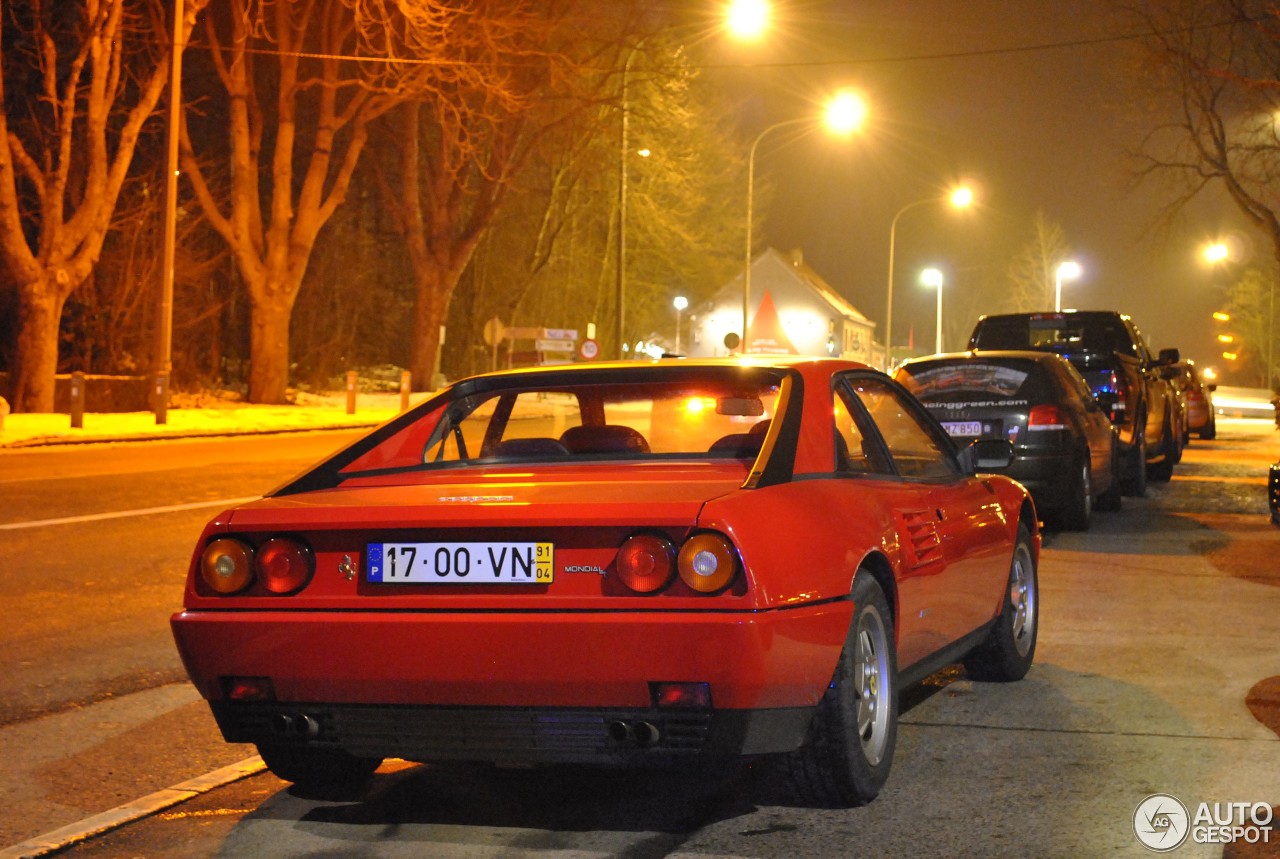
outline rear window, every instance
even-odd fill
[[[1122,321],[1113,314],[1074,314],[1037,314],[990,317],[979,322],[969,347],[977,349],[1034,349],[1064,354],[1076,352],[1110,353],[1118,351],[1133,356],[1134,349],[1130,336]]]
[[[776,371],[655,372],[648,380],[633,372],[622,379],[588,373],[515,376],[495,382],[464,383],[418,411],[416,419],[386,437],[340,469],[343,476],[388,469],[428,469],[482,462],[566,462],[585,459],[637,459],[682,457],[755,459],[777,408],[782,379]]]
[[[898,378],[911,393],[923,402],[978,405],[985,402],[996,403],[1012,400],[1039,402],[1050,398],[1050,383],[1043,367],[1030,362],[963,361],[952,363],[905,364],[899,371]]]

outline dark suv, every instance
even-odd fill
[[[1062,354],[1080,371],[1117,428],[1121,454],[1121,486],[1126,495],[1144,495],[1147,479],[1169,481],[1174,465],[1181,459],[1183,431],[1178,395],[1170,380],[1178,371],[1173,365],[1181,359],[1177,349],[1164,349],[1154,358],[1138,328],[1128,316],[1113,311],[1068,311],[991,315],[980,318],[969,340],[969,349],[1030,349]]]

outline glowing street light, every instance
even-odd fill
[[[1079,263],[1072,260],[1067,260],[1060,263],[1055,270],[1055,301],[1054,308],[1056,312],[1061,310],[1061,288],[1064,280],[1071,281],[1079,278],[1082,274],[1082,268]]]
[[[889,243],[888,280],[884,336],[885,350],[884,370],[888,371],[892,364],[892,317],[896,228],[899,220],[906,212],[924,205],[939,202],[937,197],[929,197],[905,205],[895,214],[891,221]],[[963,209],[973,205],[974,195],[971,189],[965,186],[959,186],[951,191],[946,199],[953,208]]]
[[[683,296],[677,296],[672,303],[676,311],[675,350],[677,354],[681,353],[681,320],[682,312],[687,308],[688,304],[687,298]]]
[[[766,135],[777,129],[798,124],[814,124],[812,117],[801,117],[776,123],[767,127],[756,136],[749,150],[746,222],[746,246],[743,281],[742,333],[740,347],[743,352],[747,350],[751,289],[751,274],[753,239],[753,212],[755,156],[759,145]],[[868,110],[865,102],[859,94],[845,90],[837,93],[828,104],[824,117],[824,124],[834,133],[847,136],[860,129],[865,122]]]
[[[770,13],[769,4],[764,0],[732,0],[726,8],[725,17],[726,27],[735,38],[746,40],[759,39],[768,28]]]
[[[1227,261],[1229,258],[1229,249],[1226,243],[1220,242],[1213,242],[1204,246],[1202,250],[1202,256],[1205,262],[1212,265]]]

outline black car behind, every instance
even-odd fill
[[[1005,349],[1047,351],[1065,356],[1086,380],[1116,426],[1121,454],[1121,473],[1125,494],[1143,496],[1148,479],[1165,482],[1171,478],[1174,465],[1181,459],[1183,431],[1178,393],[1170,381],[1178,372],[1172,365],[1181,358],[1177,349],[1164,349],[1154,355],[1131,317],[1115,311],[1096,310],[995,314],[978,319],[967,347],[978,350]]]
[[[956,442],[963,445],[977,438],[1008,439],[1014,446],[1013,463],[999,471],[1022,482],[1030,491],[1042,517],[1059,527],[1076,531],[1088,528],[1093,508],[1118,509],[1120,502],[1116,432],[1108,416],[1095,399],[1087,383],[1067,360],[1053,353],[1029,351],[989,351],[938,355],[905,362],[895,376],[931,411]]]

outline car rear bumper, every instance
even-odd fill
[[[852,615],[852,604],[845,599],[792,609],[755,612],[524,612],[502,613],[369,612],[182,612],[171,620],[175,638],[191,679],[208,701],[229,742],[312,742],[338,746],[359,755],[428,760],[562,761],[631,762],[636,754],[650,759],[695,754],[754,754],[795,748],[829,683]],[[693,710],[658,707],[654,684],[670,682],[707,684],[712,707]],[[225,694],[236,678],[269,678],[271,700],[229,701]]]
[[[1055,510],[1065,506],[1073,500],[1074,479],[1076,475],[1076,455],[1064,452],[1052,454],[1029,456],[1019,453],[1009,467],[1001,472],[1023,484],[1031,494],[1038,510]]]

